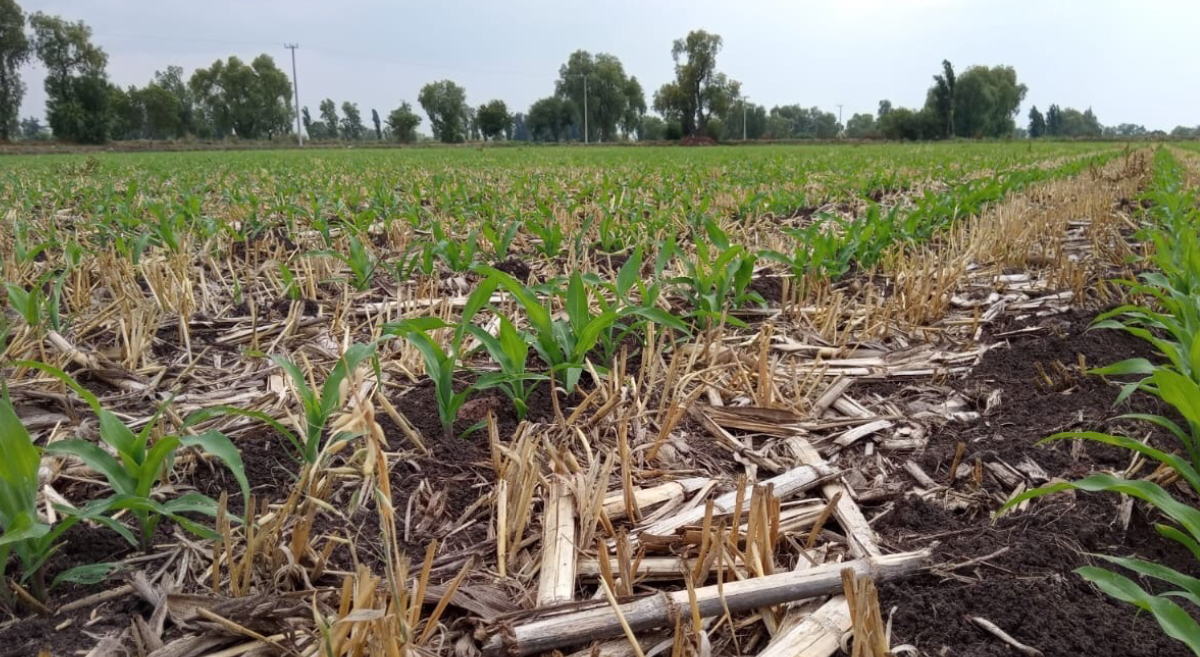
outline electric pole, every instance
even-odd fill
[[[744,95],[742,96],[743,112],[743,141],[747,141],[747,101],[749,97]]]
[[[585,144],[589,144],[588,129],[588,74],[572,74],[568,77],[579,77],[583,79],[584,85],[584,106],[583,111],[584,117],[584,140]]]
[[[842,112],[843,104],[837,104],[839,111],[838,115],[839,131],[839,135],[843,131],[842,116]]]
[[[298,47],[298,44],[285,44],[284,47],[291,50],[293,74],[293,85],[295,97],[295,112],[297,136],[299,146],[303,147],[303,131],[302,133],[298,87],[298,83],[296,71],[296,66],[295,51]]]

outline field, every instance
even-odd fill
[[[1164,586],[1183,581],[1096,555],[1138,556],[1162,568],[1198,576],[1193,554],[1200,412],[1171,387],[1200,382],[1196,192],[1200,152],[1193,144],[1012,143],[678,148],[477,148],[16,156],[0,159],[0,262],[2,266],[0,463],[0,655],[502,655],[833,655],[850,635],[856,656],[917,655],[1187,655],[1193,652],[1160,629]],[[1108,308],[1130,331],[1088,327]],[[1122,566],[1135,572],[1139,597],[1117,579]],[[1092,435],[1038,444],[1055,432]]]

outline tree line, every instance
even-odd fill
[[[855,113],[843,126],[832,112],[796,104],[767,107],[746,101],[739,82],[719,70],[716,63],[724,42],[719,35],[696,29],[671,45],[675,77],[647,97],[638,77],[627,74],[619,58],[609,53],[572,52],[560,68],[551,94],[534,102],[526,111],[511,112],[503,99],[470,106],[465,88],[450,79],[424,84],[415,100],[428,118],[432,138],[449,144],[471,140],[566,141],[671,140],[686,137],[719,140],[762,139],[862,139],[929,140],[959,138],[1155,136],[1140,125],[1102,126],[1090,108],[1083,111],[1051,105],[1045,115],[1033,106],[1026,127],[1017,127],[1015,118],[1028,90],[1011,66],[972,66],[958,73],[948,60],[934,76],[921,108],[894,107],[888,99],[879,102],[877,113]],[[108,54],[92,42],[92,31],[85,23],[37,12],[27,17],[15,0],[0,0],[0,141],[46,136],[46,129],[37,118],[18,119],[25,88],[18,69],[34,57],[45,67],[46,117],[52,137],[64,141],[99,144],[109,139],[270,139],[295,132],[291,80],[265,53],[247,63],[234,55],[186,75],[177,65],[157,72],[145,86],[121,88],[107,80]],[[302,128],[310,139],[417,141],[422,118],[406,100],[385,115],[371,108],[369,126],[356,103],[325,98],[313,115],[307,106],[300,109]],[[1180,126],[1170,136],[1200,137],[1200,129]]]

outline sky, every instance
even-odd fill
[[[513,113],[552,93],[559,67],[575,49],[615,54],[641,82],[651,104],[653,91],[673,77],[672,41],[702,28],[724,37],[717,68],[739,81],[751,102],[769,106],[796,103],[842,114],[843,120],[858,112],[874,113],[881,98],[898,106],[920,106],[942,59],[949,59],[959,72],[972,65],[1011,65],[1029,90],[1016,122],[1024,126],[1030,105],[1092,108],[1103,124],[1137,123],[1153,129],[1200,125],[1200,87],[1195,78],[1200,62],[1194,31],[1200,23],[1200,0],[655,0],[610,0],[585,3],[550,0],[442,0],[435,2],[391,0],[17,0],[28,14],[38,10],[87,23],[94,31],[94,41],[109,54],[108,75],[115,84],[143,86],[168,65],[184,66],[185,74],[234,54],[247,62],[264,51],[290,74],[290,54],[283,43],[297,43],[300,102],[315,115],[321,98],[357,102],[367,124],[373,107],[383,116],[406,99],[420,112],[416,99],[423,84],[448,77],[464,87],[473,106],[499,97]],[[21,116],[44,115],[43,69],[34,62],[23,69],[28,88]]]

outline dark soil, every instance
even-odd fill
[[[512,276],[522,283],[527,282],[532,271],[529,265],[525,261],[511,257],[507,259],[493,264],[493,268],[506,273]]]
[[[287,497],[300,471],[300,463],[293,455],[294,449],[285,437],[272,430],[263,430],[232,440],[241,453],[246,477],[250,487],[250,493],[257,500],[265,499],[277,502]],[[181,486],[190,486],[216,500],[223,493],[228,493],[228,510],[239,517],[246,508],[238,482],[223,462],[214,459],[202,462],[196,462],[181,478]]]
[[[1119,657],[1189,655],[1187,648],[1163,634],[1154,619],[1099,592],[1071,571],[1094,561],[1084,553],[1137,554],[1192,575],[1200,574],[1191,553],[1155,534],[1144,510],[1136,507],[1127,532],[1116,525],[1116,496],[1066,494],[1034,501],[1027,512],[1006,516],[993,524],[989,515],[1010,492],[988,476],[978,497],[987,502],[975,512],[954,513],[916,498],[902,499],[875,527],[889,546],[915,550],[936,540],[935,563],[958,564],[1008,548],[1007,552],[949,576],[933,574],[880,587],[883,609],[894,607],[893,644],[914,643],[925,655],[987,657],[1017,653],[967,620],[967,616],[984,617],[1021,642],[1038,649],[1048,657],[1065,656]],[[996,457],[1014,466],[1028,456],[1052,477],[1075,478],[1097,470],[1124,469],[1130,454],[1090,442],[1075,447],[1068,441],[1044,447],[1034,443],[1059,430],[1121,430],[1108,419],[1122,411],[1161,412],[1153,401],[1135,395],[1130,408],[1113,409],[1118,386],[1078,372],[1080,354],[1089,368],[1135,356],[1155,357],[1145,343],[1122,332],[1103,330],[1086,332],[1091,316],[1071,314],[1043,321],[1044,331],[1013,338],[1010,346],[992,349],[969,377],[952,385],[965,396],[982,400],[991,389],[1001,390],[1001,404],[991,415],[966,428],[954,425],[932,430],[927,450],[913,457],[933,479],[946,482],[958,442],[967,442],[967,456]],[[1058,372],[1053,385],[1038,381],[1042,371]],[[961,480],[956,486],[968,493],[975,483]],[[993,329],[1000,332],[1021,328],[1020,322]],[[1138,426],[1138,437],[1151,433],[1146,426]],[[1166,444],[1164,436],[1154,434],[1151,439]],[[1060,362],[1067,370],[1051,369]]]
[[[24,608],[15,611],[22,619],[7,627],[0,628],[0,657],[24,657],[37,654],[43,647],[53,655],[68,655],[76,651],[87,652],[95,646],[96,638],[125,628],[134,614],[148,613],[150,609],[137,597],[128,595],[103,604],[97,614],[94,607],[52,616],[39,616]],[[116,533],[108,529],[77,524],[62,535],[60,548],[47,565],[45,577],[47,583],[66,570],[80,566],[113,562],[127,558],[135,552],[134,548]],[[121,575],[115,572],[106,581],[86,586],[65,582],[51,589],[46,605],[52,609],[121,585]],[[165,538],[174,527],[165,521],[155,534]],[[13,611],[0,606],[0,611],[6,616]]]

